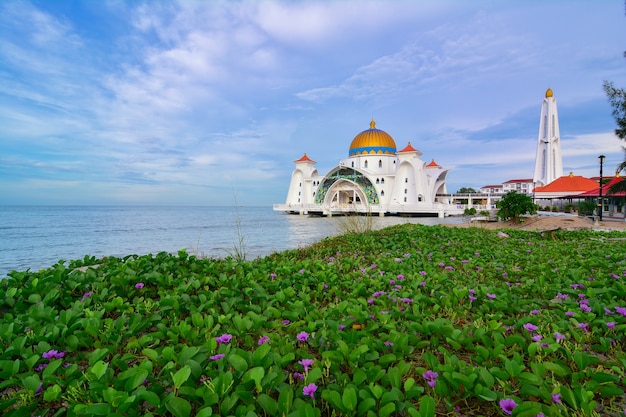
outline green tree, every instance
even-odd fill
[[[503,197],[498,206],[499,208],[497,215],[501,220],[508,220],[519,221],[519,217],[526,214],[535,214],[537,210],[537,206],[533,202],[531,196],[524,194],[520,194],[515,191],[511,191]]]
[[[615,133],[620,140],[626,141],[626,90],[615,88],[612,82],[604,81],[603,88],[613,109],[612,115],[614,116],[617,126]],[[609,190],[614,193],[621,191],[626,191],[626,178],[623,178],[621,181],[613,185]],[[617,172],[620,172],[626,169],[626,158],[617,168]],[[626,151],[626,147],[622,148]]]
[[[457,194],[476,194],[477,192],[476,190],[470,187],[461,187],[457,192]]]

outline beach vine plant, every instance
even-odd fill
[[[406,224],[377,231],[334,237],[302,249],[286,251],[245,263],[226,259],[199,259],[186,253],[97,258],[60,262],[45,271],[13,271],[0,285],[0,414],[7,416],[278,416],[499,416],[622,416],[625,408],[626,258],[624,232],[557,231],[549,239],[531,231],[507,230],[507,239],[496,231]]]

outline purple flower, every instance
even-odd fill
[[[605,314],[609,315],[614,314],[612,313],[614,312],[609,309],[605,307],[604,306],[604,310]]]
[[[290,320],[286,319],[284,320],[282,320],[282,324],[284,325],[288,325],[290,324]]]
[[[232,335],[228,334],[222,334],[221,336],[217,337],[216,336],[216,341],[221,344],[224,343],[229,343],[232,338]]]
[[[626,308],[622,307],[615,306],[615,311],[624,317],[626,317]]]
[[[394,346],[394,343],[389,341],[385,341],[384,345],[387,346]]]
[[[523,325],[524,329],[528,331],[529,332],[534,332],[537,328],[538,327],[531,323],[527,323]]]
[[[301,274],[304,274],[305,273],[305,269],[303,269],[299,270],[300,275]]]
[[[419,274],[423,276],[427,275],[428,274],[424,271],[420,271]]]
[[[308,340],[309,336],[309,335],[307,332],[303,331],[297,335],[297,340],[301,342],[305,342]]]
[[[553,394],[552,395],[552,401],[557,404],[561,404],[561,395],[559,393],[555,393]]]
[[[489,294],[488,292],[487,297],[487,298],[491,299],[495,299],[496,297],[496,295],[494,294]]]
[[[579,323],[578,326],[578,328],[582,329],[586,332],[588,332],[588,323]]]
[[[48,363],[44,363],[42,364],[41,364],[36,368],[35,369],[36,372],[39,372],[45,369],[48,365]]]
[[[567,294],[563,294],[559,292],[557,295],[557,298],[562,299],[567,299],[568,297],[568,295]]]
[[[536,309],[534,311],[533,309],[530,313],[530,314],[535,315],[536,315],[542,310]]]
[[[314,393],[315,393],[317,389],[317,385],[313,383],[311,383],[303,387],[303,394],[307,396],[310,396],[314,401]]]
[[[511,415],[514,408],[518,405],[513,399],[507,398],[505,399],[500,400],[499,404],[501,408],[506,414]]]
[[[565,336],[562,334],[558,332],[555,332],[554,335],[555,339],[557,342],[565,340]]]
[[[338,327],[339,330],[344,330],[346,326],[342,324],[341,323]]]
[[[575,313],[570,311],[568,311],[564,314],[569,317],[575,316],[574,315]]]
[[[93,292],[89,291],[85,293],[84,293],[82,297],[81,302],[84,302],[86,298],[90,297],[93,294],[91,293]]]
[[[210,359],[214,361],[220,360],[221,359],[225,357],[225,354],[217,354],[209,357],[211,358]]]
[[[434,388],[436,385],[436,380],[438,376],[438,373],[430,370],[423,373],[425,374],[422,375],[427,382],[430,387]]]
[[[298,372],[294,372],[293,375],[293,376],[295,379],[299,379],[303,381],[305,380],[305,376],[302,374]]]
[[[43,382],[40,382],[40,383],[36,391],[35,396],[38,396],[42,394]]]
[[[144,287],[144,284],[142,282],[138,282],[140,283],[135,284],[135,288],[140,289]]]
[[[606,322],[605,325],[611,330],[613,330],[615,326],[616,323],[614,322]]]
[[[375,300],[372,298],[370,299],[369,300],[368,298],[367,303],[371,305],[374,304]]]
[[[547,348],[551,345],[548,343],[542,343],[541,346],[543,348]]]
[[[304,372],[307,373],[308,373],[309,368],[313,365],[314,361],[315,360],[309,359],[302,359],[304,360],[300,360],[298,363],[304,367]]]
[[[263,335],[265,336],[261,336],[258,341],[258,345],[263,345],[265,343],[269,343],[270,341],[270,340],[269,336]]]
[[[590,312],[593,310],[588,305],[581,303],[580,304],[580,309],[585,312]]]
[[[478,299],[477,298],[477,297],[470,295],[469,294],[469,298],[470,302],[472,302]]]
[[[42,357],[46,359],[59,359],[64,357],[66,352],[62,351],[60,352],[56,350],[52,349],[42,354]]]
[[[272,280],[276,278],[277,275],[275,273],[271,273],[270,276]]]
[[[542,336],[539,334],[535,334],[532,336],[532,340],[536,342],[538,342],[542,340]]]

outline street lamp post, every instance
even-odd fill
[[[603,162],[605,158],[605,156],[603,155],[598,156],[600,163],[600,173],[599,194],[598,208],[599,216],[599,220],[602,221],[603,203],[603,197],[602,193],[603,185]]]

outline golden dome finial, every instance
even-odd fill
[[[547,98],[549,98],[553,97],[553,92],[549,87],[546,91],[545,96]]]
[[[570,171],[569,176],[571,178],[574,176],[573,171]]]
[[[372,118],[372,119],[370,123],[370,129],[375,129],[376,125],[376,123],[373,117]]]

